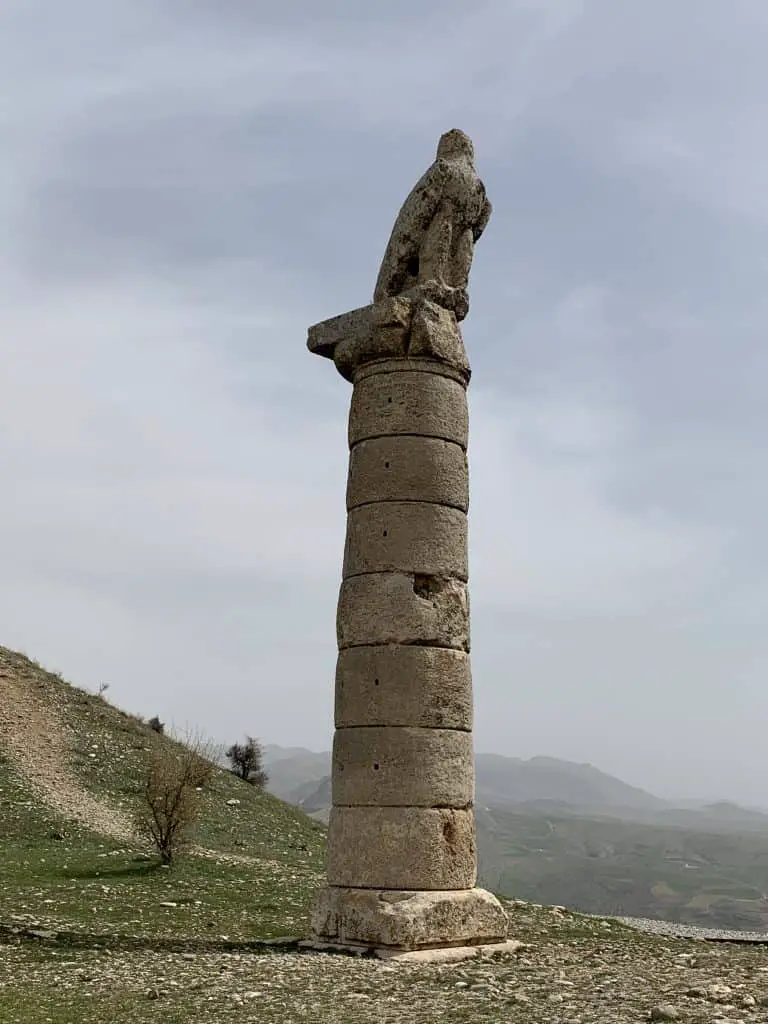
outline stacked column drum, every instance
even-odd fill
[[[347,494],[347,533],[337,619],[338,656],[335,691],[335,727],[332,774],[333,802],[329,826],[328,886],[356,889],[435,891],[472,889],[476,880],[472,727],[473,709],[470,661],[467,530],[468,491],[466,375],[439,361],[404,358],[371,362],[356,369],[349,422],[350,461]]]

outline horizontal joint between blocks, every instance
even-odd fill
[[[397,497],[395,498],[378,498],[356,502],[355,504],[348,507],[348,511],[352,511],[373,505],[403,504],[420,505],[428,504],[442,508],[449,508],[466,514],[466,510],[461,503],[457,502],[443,501],[426,501],[416,498],[405,498]]]
[[[442,441],[446,443],[455,445],[466,453],[466,445],[457,440],[454,436],[451,436],[437,432],[419,433],[415,432],[411,433],[406,432],[400,433],[380,432],[382,433],[374,433],[361,437],[349,442],[349,450],[354,450],[357,446],[370,441],[393,438],[406,438]]]
[[[401,804],[397,803],[388,803],[384,805],[359,804],[355,803],[343,803],[337,802],[333,804],[334,807],[355,808],[385,807],[387,809],[417,809],[438,810],[467,812],[473,810],[474,806],[474,801],[466,803],[437,803],[427,806],[405,803]]]

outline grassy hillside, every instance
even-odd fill
[[[171,869],[161,868],[145,843],[133,833],[134,816],[140,807],[143,780],[153,743],[170,744],[175,741],[159,736],[139,719],[111,706],[105,699],[74,687],[23,656],[0,647],[0,849],[0,925],[34,924],[42,928],[152,937],[191,935],[241,941],[304,932],[310,894],[321,883],[324,864],[324,830],[298,810],[218,769],[208,790],[202,794],[202,812],[194,836],[195,850]]]

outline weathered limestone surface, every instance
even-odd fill
[[[447,808],[383,807],[333,807],[329,823],[329,841],[336,853],[329,863],[328,882],[332,885],[378,889],[461,890],[472,887],[476,880],[476,844],[473,811]]]
[[[453,649],[418,646],[384,645],[349,648],[340,652],[337,663],[335,691],[335,723],[337,730],[355,726],[415,726],[425,728],[472,730],[473,721],[471,670],[468,654]]]
[[[329,888],[321,892],[314,909],[312,924],[315,935],[335,942],[394,948],[406,950],[444,946],[475,945],[499,941],[500,934],[506,935],[507,923],[505,911],[490,893],[471,888],[460,892],[379,892],[362,889]]]
[[[401,727],[350,727],[336,730],[334,739],[332,763],[333,806],[389,806],[470,808],[474,798],[474,762],[471,732],[451,729],[427,729],[405,726]]]
[[[466,512],[468,508],[468,476],[465,450],[458,444],[431,437],[387,436],[359,442],[351,449],[347,493],[347,510],[372,502],[420,501],[431,502]]]
[[[469,602],[466,584],[460,580],[388,572],[350,577],[341,584],[337,616],[337,641],[340,649],[363,645],[397,644],[447,647],[468,652],[470,644],[469,621]]]
[[[431,576],[448,576],[466,580],[468,575],[467,552],[467,518],[465,512],[433,503],[411,501],[370,503],[349,511],[343,568],[344,578],[367,573],[404,571]]]
[[[466,396],[464,386],[456,380],[428,370],[423,368],[377,373],[358,380],[353,390],[348,433],[350,448],[364,439],[409,435],[442,439],[455,442],[466,449],[468,436],[468,417]]]
[[[492,210],[484,188],[475,170],[473,145],[462,131],[453,130],[441,136],[435,161],[414,187],[399,212],[381,266],[374,293],[374,302],[417,290],[455,314],[457,320],[463,320],[470,308],[467,290],[474,245],[487,225]]]
[[[415,308],[411,328],[408,355],[412,358],[422,356],[440,361],[459,369],[469,380],[470,366],[455,314],[431,302],[422,302]]]
[[[474,787],[467,541],[468,477],[466,453],[468,430],[466,391],[471,371],[459,324],[469,309],[467,286],[474,245],[486,226],[491,208],[474,168],[472,144],[465,134],[454,130],[441,137],[436,160],[410,194],[398,216],[379,273],[373,303],[309,328],[309,350],[333,360],[341,376],[354,383],[348,429],[350,464],[347,492],[347,530],[337,616],[338,654],[327,889],[318,896],[313,923],[315,941],[404,950],[500,942],[506,938],[507,917],[495,897],[475,887],[477,866],[473,809]]]

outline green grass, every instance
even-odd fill
[[[76,823],[63,821],[45,805],[0,749],[0,925],[34,924],[58,930],[161,938],[189,936],[246,941],[306,932],[308,907],[313,891],[321,884],[325,851],[325,829],[292,807],[219,769],[201,798],[201,813],[191,841],[208,851],[208,856],[183,856],[170,870],[159,866],[157,859],[147,860],[149,847],[139,839],[129,842],[108,838]],[[153,744],[174,742],[158,736],[138,719],[117,709],[101,697],[78,690],[25,659],[0,649],[0,654],[47,700],[71,732],[71,763],[83,787],[131,817],[140,810],[143,777]]]

